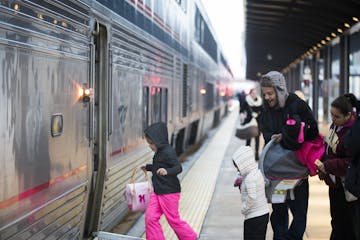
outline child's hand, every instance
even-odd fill
[[[157,171],[157,174],[161,176],[163,176],[167,175],[167,170],[163,168],[159,168]]]

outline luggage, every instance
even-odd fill
[[[252,118],[249,123],[247,123],[243,125],[239,124],[236,128],[235,136],[239,138],[244,140],[259,136],[259,131],[256,119],[254,118]]]

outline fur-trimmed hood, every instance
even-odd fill
[[[246,101],[250,107],[259,107],[261,106],[263,102],[261,97],[259,96],[258,95],[255,101],[251,96],[252,95],[247,95],[246,97]]]

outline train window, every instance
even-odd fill
[[[143,90],[143,118],[142,116],[143,122],[143,130],[144,130],[148,127],[149,123],[149,87],[144,87]]]
[[[187,116],[188,98],[188,66],[187,64],[183,64],[183,77],[182,75],[183,84],[182,88],[183,92],[182,91],[183,98],[182,115],[182,117],[186,117]]]
[[[166,123],[167,123],[167,121],[168,115],[167,117],[168,111],[168,89],[166,88],[164,88],[162,92],[163,93],[162,96],[162,114],[161,118],[162,118],[161,120]]]
[[[61,135],[63,131],[63,115],[60,113],[56,113],[58,114],[53,114],[51,117],[51,135],[52,137],[56,137]]]
[[[115,1],[111,0],[97,0],[97,2],[98,2],[112,10],[117,13],[121,16],[125,16],[125,8],[127,8],[127,6],[128,5],[124,6],[125,3],[123,2],[126,0],[119,0]],[[127,11],[128,9],[126,10]]]
[[[136,14],[136,25],[140,28],[144,29],[145,27],[145,20],[146,18],[142,13],[138,12]]]
[[[195,19],[195,38],[196,40],[215,62],[217,62],[217,44],[213,35],[210,30],[210,29],[205,21],[198,8],[196,8]]]
[[[217,44],[207,24],[205,22],[204,29],[204,37],[202,46],[205,51],[212,57],[215,62],[217,62]]]
[[[151,1],[152,0],[145,0],[145,6],[149,8],[150,10],[152,8]]]
[[[207,110],[211,110],[214,106],[214,85],[210,83],[206,83],[206,92],[205,109]]]
[[[163,19],[164,15],[163,8],[163,1],[159,1],[158,0],[154,1],[154,11],[157,16],[161,19]]]
[[[124,16],[127,20],[133,23],[135,22],[135,8],[131,5],[125,1],[124,4],[124,14],[125,12]]]
[[[219,105],[220,103],[220,90],[221,89],[217,88],[216,89],[215,95],[216,93],[215,98],[216,105]],[[219,83],[216,84],[219,85]]]
[[[195,38],[198,43],[201,43],[201,39],[203,38],[202,35],[203,37],[203,32],[201,26],[202,25],[204,20],[203,19],[199,10],[197,9],[199,8],[196,8],[195,21]]]
[[[153,123],[161,121],[162,111],[162,103],[161,99],[162,101],[161,95],[162,97],[162,89],[159,87],[151,87],[150,94],[151,100],[150,105],[151,103],[150,113],[151,111],[151,123]]]

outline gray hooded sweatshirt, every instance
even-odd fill
[[[177,176],[182,170],[182,168],[175,151],[171,146],[168,141],[168,133],[166,124],[162,122],[158,122],[153,124],[147,128],[144,132],[147,137],[150,138],[157,148],[157,150],[153,158],[153,164],[146,164],[146,170],[152,172],[152,181],[155,193],[159,195],[162,194],[176,193],[181,191],[180,183]],[[167,170],[167,176],[161,176],[156,173],[159,168],[163,168]]]

